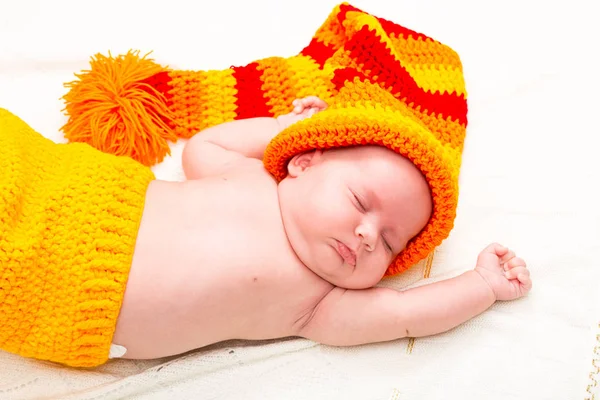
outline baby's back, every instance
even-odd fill
[[[244,170],[234,170],[224,175],[195,181],[179,182],[153,181],[149,188],[129,279],[114,341],[128,349],[126,357],[136,358],[159,357],[178,353],[227,339],[267,339],[294,335],[319,301],[331,288],[330,284],[317,277],[297,259],[287,240],[280,216],[276,183],[261,167]]]

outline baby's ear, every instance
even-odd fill
[[[298,154],[292,158],[289,162],[287,166],[288,172],[288,176],[293,177],[297,177],[304,173],[307,169],[319,162],[322,156],[322,150],[313,150]]]

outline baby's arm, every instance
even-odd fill
[[[275,118],[261,117],[231,121],[208,128],[195,135],[187,142],[182,155],[183,168],[187,179],[197,179],[212,175],[218,175],[237,162],[249,159],[262,160],[264,152],[268,144],[277,134],[290,125],[302,119],[309,117],[316,112],[325,108],[326,104],[321,100],[315,97],[308,97],[304,99],[294,101],[294,110],[290,113]]]
[[[393,340],[404,337],[418,337],[432,335],[449,330],[478,315],[486,310],[497,300],[511,300],[525,295],[531,289],[531,282],[524,261],[502,246],[495,244],[485,249],[479,256],[477,268],[451,279],[400,292],[385,288],[374,288],[362,290],[350,290],[335,288],[325,297],[317,307],[312,318],[301,331],[302,336],[325,344],[342,346]]]
[[[241,162],[247,162],[258,161],[270,140],[280,131],[276,119],[265,117],[232,121],[208,128],[193,136],[187,143],[182,154],[182,164],[185,175],[188,180],[199,179],[209,176],[220,175],[231,167]]]

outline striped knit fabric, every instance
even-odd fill
[[[453,226],[458,198],[458,177],[467,122],[466,94],[460,58],[451,48],[426,36],[343,3],[337,6],[314,35],[309,45],[297,55],[289,58],[272,57],[224,70],[202,71],[187,71],[164,68],[134,53],[129,53],[114,60],[101,56],[94,60],[91,67],[98,69],[111,62],[125,68],[129,65],[146,63],[145,73],[134,82],[119,82],[124,93],[135,85],[143,88],[144,96],[153,95],[140,120],[154,121],[138,133],[147,136],[149,130],[155,129],[153,145],[143,144],[144,152],[137,148],[129,154],[147,166],[158,162],[168,153],[167,137],[188,138],[208,127],[231,120],[255,117],[277,116],[291,112],[293,99],[314,95],[319,96],[330,105],[327,110],[291,126],[274,139],[265,151],[264,164],[277,179],[285,178],[287,161],[297,153],[311,149],[370,144],[386,146],[411,160],[423,173],[429,183],[434,203],[434,212],[426,228],[414,238],[388,269],[387,275],[397,274],[425,257],[447,237]],[[78,81],[70,83],[71,91],[65,98],[70,119],[63,129],[70,140],[97,141],[97,133],[80,134],[91,125],[81,116],[90,116],[90,103],[86,102],[82,83],[86,77],[83,73]],[[109,125],[114,118],[110,115],[107,119]]]

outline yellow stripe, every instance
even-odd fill
[[[441,93],[453,93],[466,96],[466,92],[464,78],[461,70],[451,66],[445,65],[422,65],[405,65],[406,70],[413,78],[419,87],[424,90],[433,92],[438,91]]]
[[[173,90],[171,91],[173,95],[172,102],[176,120],[176,134],[181,137],[187,138],[208,127],[232,120],[236,117],[236,96],[237,92],[235,88],[236,82],[231,68],[226,70],[202,71],[176,71],[171,74]]]
[[[319,97],[326,102],[330,104],[334,86],[332,82],[333,74],[333,68],[320,69],[318,64],[310,57],[302,55],[297,55],[286,60],[293,74],[296,84],[296,96],[300,98],[313,95]]]

